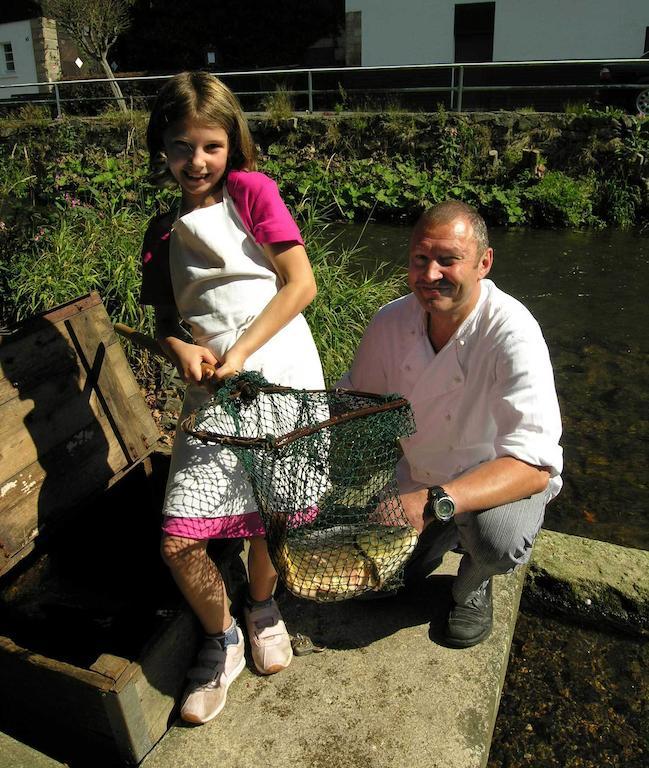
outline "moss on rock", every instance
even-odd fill
[[[643,636],[649,636],[649,552],[615,545],[605,542],[543,530],[537,538],[525,585],[524,601],[533,608],[555,612],[580,622],[606,627]]]

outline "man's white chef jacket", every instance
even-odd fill
[[[371,321],[358,348],[351,370],[340,381],[341,386],[380,394],[399,393],[411,402],[418,431],[412,436],[402,440],[404,454],[397,471],[402,490],[408,490],[408,486],[443,484],[479,463],[503,456],[512,456],[533,465],[546,467],[550,470],[549,499],[561,489],[562,451],[559,442],[561,431],[560,415],[548,351],[538,323],[520,302],[498,289],[491,280],[483,279],[478,304],[444,347],[436,354],[427,336],[426,314],[412,293],[384,306]]]

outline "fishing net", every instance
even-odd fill
[[[347,390],[301,390],[268,384],[259,373],[247,372],[226,381],[210,401],[183,420],[182,429],[204,442],[224,445],[234,452],[248,475],[265,528],[270,557],[283,583],[293,594],[321,602],[344,600],[372,590],[390,590],[402,584],[402,570],[417,541],[417,535],[406,519],[398,492],[395,469],[400,453],[398,438],[412,434],[415,429],[409,402],[396,395],[381,396]]]

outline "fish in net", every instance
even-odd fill
[[[403,566],[417,543],[417,533],[408,522],[399,497],[395,469],[401,451],[397,440],[416,431],[409,403],[398,395],[382,396],[342,389],[322,390],[302,390],[270,384],[257,372],[246,372],[227,380],[210,401],[193,412],[182,424],[184,431],[204,442],[225,445],[239,458],[249,478],[266,532],[270,557],[282,581],[294,595],[322,602],[344,600],[372,590],[390,590],[401,585]]]

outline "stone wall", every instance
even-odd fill
[[[53,19],[38,17],[30,20],[35,62],[38,82],[51,82],[61,79],[61,66],[59,50],[59,44],[56,23]],[[45,91],[50,90],[44,86],[41,90]]]

